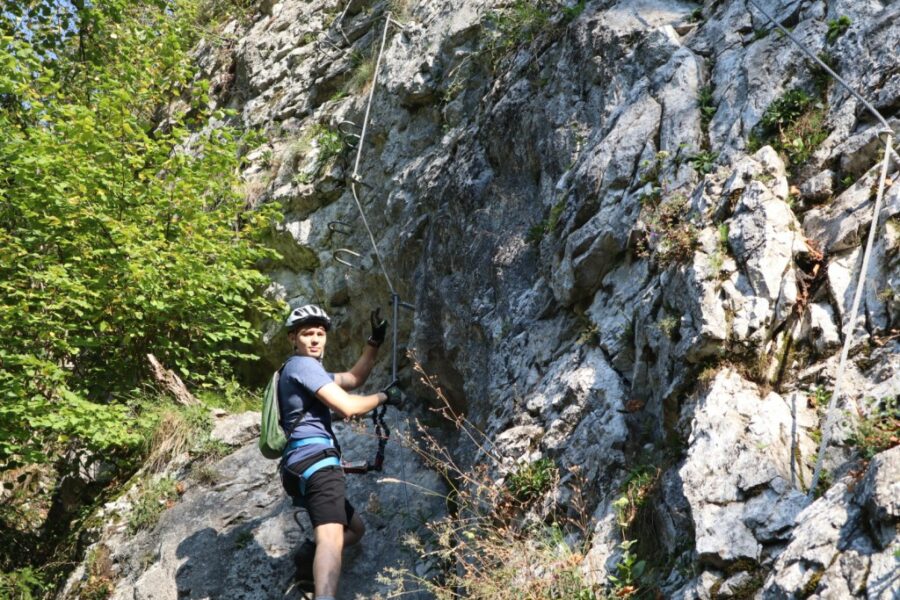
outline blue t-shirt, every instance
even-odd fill
[[[333,438],[331,413],[329,408],[314,395],[320,388],[334,380],[334,375],[325,371],[320,361],[311,357],[291,356],[283,367],[278,386],[281,419],[280,424],[287,432],[289,440],[293,440],[314,437]],[[316,454],[329,445],[314,444],[293,449],[286,455],[285,464],[290,465]],[[291,432],[287,430],[297,419],[302,410],[306,412]]]

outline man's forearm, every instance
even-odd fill
[[[378,350],[376,347],[366,344],[360,357],[348,373],[353,380],[349,382],[352,386],[346,389],[354,389],[364,384],[374,368]]]

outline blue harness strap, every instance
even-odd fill
[[[297,448],[310,445],[327,445],[333,447],[334,443],[331,438],[323,437],[311,437],[288,441],[283,451],[283,455],[290,451]]]
[[[339,458],[331,456],[322,459],[316,462],[311,465],[299,475],[300,483],[300,495],[305,496],[306,481],[316,472],[321,469],[331,466],[340,466],[341,462]],[[286,444],[283,453],[283,457],[291,450],[301,447],[315,445],[324,445],[334,447],[334,441],[329,437],[310,437],[300,439],[292,440]]]
[[[306,481],[316,472],[321,469],[331,466],[336,466],[340,467],[341,463],[340,459],[336,457],[331,456],[322,459],[309,466],[300,476],[300,492],[301,496],[305,496]]]

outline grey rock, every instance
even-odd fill
[[[106,514],[120,517],[105,524],[99,541],[112,549],[117,578],[111,598],[177,599],[186,597],[234,599],[303,598],[291,581],[294,572],[291,553],[312,532],[304,512],[299,512],[301,527],[294,521],[294,511],[277,475],[277,462],[264,459],[253,442],[211,465],[219,480],[211,486],[186,480],[186,491],[171,508],[163,513],[157,525],[132,537],[126,528],[136,489],[103,508]],[[385,471],[377,476],[348,476],[348,495],[367,524],[369,533],[362,543],[345,551],[341,589],[342,597],[371,597],[385,590],[375,577],[385,566],[415,568],[415,560],[410,561],[401,543],[383,544],[379,538],[398,540],[404,535],[421,532],[415,523],[396,517],[400,514],[434,514],[439,508],[443,485],[435,473],[422,467],[412,452],[393,442],[389,444]],[[337,432],[352,460],[373,451],[370,433],[356,432],[339,424]],[[402,423],[394,422],[394,441],[406,434]],[[80,573],[76,572],[67,587],[71,591]]]
[[[811,456],[816,446],[797,426],[799,440],[791,440],[792,420],[791,407],[774,392],[762,398],[756,387],[728,369],[718,373],[707,391],[692,408],[690,446],[684,463],[679,470],[685,496],[691,508],[697,552],[704,563],[720,566],[741,559],[759,561],[762,557],[762,544],[788,538],[796,513],[803,506],[802,497],[788,482],[798,478],[808,480],[807,466],[792,462],[792,449],[796,443],[801,455]]]
[[[823,355],[840,346],[841,340],[835,319],[834,312],[829,303],[811,303],[805,313],[801,333],[801,337],[810,341],[812,345],[819,354]]]
[[[833,193],[835,183],[837,178],[835,173],[829,169],[826,169],[805,181],[800,189],[801,196],[803,200],[811,202],[820,202],[831,197]]]
[[[259,435],[261,419],[260,412],[248,411],[235,415],[214,415],[213,428],[210,434],[211,439],[220,441],[230,446],[241,446]]]
[[[815,591],[821,598],[894,598],[898,589],[895,552],[900,546],[900,533],[896,511],[896,478],[900,455],[900,449],[895,448],[875,456],[861,483],[856,485],[849,475],[837,483],[820,498],[805,508],[797,517],[797,524],[789,544],[779,556],[763,589],[763,597],[790,597]],[[887,575],[888,564],[893,561],[893,575]]]
[[[867,523],[879,547],[884,549],[897,539],[900,520],[900,447],[895,447],[874,457],[858,492],[857,502],[863,506]]]
[[[753,592],[758,584],[758,576],[746,571],[741,571],[729,577],[721,584],[715,598],[736,598],[747,597],[748,594]]]
[[[872,217],[872,188],[877,185],[880,169],[876,165],[828,205],[810,210],[804,215],[803,230],[809,238],[818,240],[826,252],[833,253],[855,248],[863,243]],[[892,216],[900,213],[900,187],[892,186],[886,190],[879,221],[883,222]]]

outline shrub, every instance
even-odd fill
[[[760,121],[751,134],[750,143],[750,150],[756,150],[768,141],[787,160],[789,165],[796,166],[806,162],[818,146],[828,135],[828,131],[824,128],[826,114],[824,106],[802,89],[795,89],[787,92],[781,97],[777,99],[767,108]]]
[[[133,447],[138,440],[123,425],[128,410],[120,405],[121,393],[134,387],[146,375],[146,353],[151,352],[193,384],[210,383],[230,372],[234,362],[251,358],[250,345],[257,334],[250,321],[253,313],[273,314],[275,307],[258,293],[267,282],[255,265],[274,254],[259,243],[274,213],[269,209],[251,214],[236,190],[238,167],[238,132],[228,128],[202,128],[210,116],[207,82],[197,77],[189,53],[198,36],[192,22],[197,6],[191,2],[131,5],[112,0],[100,0],[66,16],[75,30],[81,20],[91,33],[83,38],[46,35],[37,16],[46,10],[51,26],[69,3],[37,2],[28,28],[8,30],[9,13],[0,13],[0,29],[6,34],[0,47],[0,263],[0,417],[0,470],[52,458],[60,444],[77,443],[98,451]]]
[[[44,592],[47,591],[48,586],[47,582],[39,571],[29,567],[25,567],[11,572],[0,572],[0,598],[5,598],[21,600],[37,600],[44,597]]]

